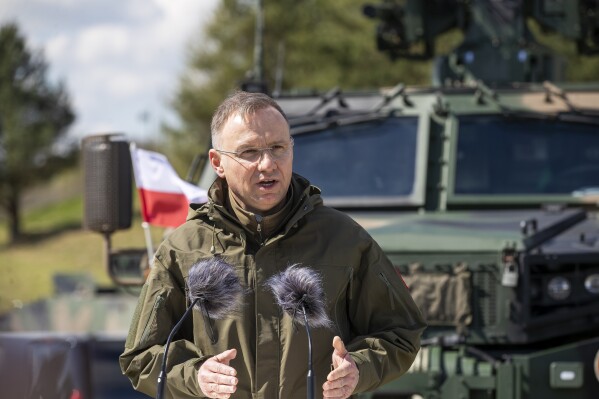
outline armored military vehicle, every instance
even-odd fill
[[[429,322],[417,362],[407,375],[371,396],[378,398],[401,398],[416,394],[429,398],[592,398],[599,392],[599,262],[597,206],[599,175],[599,113],[585,107],[599,103],[599,92],[583,88],[556,89],[553,85],[526,84],[518,87],[492,90],[481,86],[437,89],[411,89],[399,86],[388,92],[367,94],[334,94],[329,101],[310,98],[280,98],[280,103],[292,116],[295,169],[322,189],[325,203],[349,213],[370,232],[394,263]],[[317,113],[305,112],[318,107]]]
[[[563,72],[563,61],[535,42],[525,23],[531,18],[545,29],[556,31],[575,41],[581,54],[599,53],[599,1],[516,1],[409,1],[389,2],[364,7],[364,13],[381,21],[377,29],[377,46],[392,57],[427,58],[434,56],[434,37],[450,29],[460,28],[465,40],[449,55],[435,60],[434,87],[412,88],[401,85],[374,93],[344,93],[335,89],[321,96],[282,97],[278,100],[290,118],[294,140],[294,169],[322,189],[325,203],[347,212],[369,230],[393,262],[429,322],[415,366],[403,377],[366,398],[408,398],[415,394],[425,398],[592,398],[599,396],[599,225],[597,208],[599,197],[599,86],[556,84]]]

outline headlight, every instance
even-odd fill
[[[584,282],[584,285],[587,291],[592,294],[599,294],[599,274],[592,274],[588,276],[587,276]]]
[[[568,279],[563,277],[559,276],[553,278],[548,282],[547,286],[547,290],[548,294],[552,299],[557,300],[562,300],[566,298],[570,295],[571,291],[571,285]]]

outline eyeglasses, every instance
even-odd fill
[[[272,160],[277,161],[285,159],[291,154],[291,150],[293,146],[293,139],[287,144],[277,144],[270,147],[262,148],[249,148],[239,151],[228,151],[216,149],[214,150],[220,153],[234,156],[234,157],[251,164],[259,162],[262,159],[264,152],[269,152]]]

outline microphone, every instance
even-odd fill
[[[157,399],[162,399],[167,376],[166,371],[168,349],[173,338],[193,308],[200,310],[203,316],[206,331],[213,345],[217,342],[210,319],[222,319],[239,310],[241,303],[240,299],[243,293],[243,289],[233,267],[220,258],[215,257],[210,259],[197,262],[190,269],[187,281],[187,297],[191,304],[187,309],[179,321],[173,328],[166,341],[161,369],[158,378]]]
[[[273,293],[277,303],[293,320],[305,326],[308,338],[308,362],[307,385],[307,399],[313,399],[315,394],[314,379],[312,361],[312,342],[310,328],[316,328],[320,327],[331,328],[333,324],[326,312],[325,306],[326,300],[322,285],[321,275],[309,267],[301,267],[297,264],[290,266],[284,271],[268,279],[266,283]],[[296,319],[296,315],[301,316]]]

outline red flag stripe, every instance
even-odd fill
[[[187,215],[189,202],[202,203],[207,201],[207,195],[206,191],[181,179],[163,154],[132,147],[131,151],[136,183],[139,191],[143,220],[151,224],[166,227],[177,227],[185,221]]]
[[[176,227],[182,224],[186,219],[188,208],[188,202],[187,197],[183,194],[147,190],[142,188],[138,190],[142,206],[142,215],[144,220],[150,224],[165,227]]]

